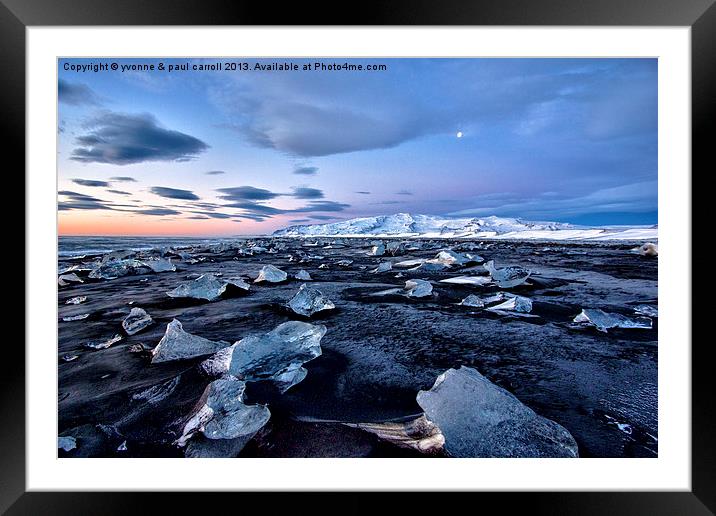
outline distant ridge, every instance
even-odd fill
[[[645,227],[641,226],[601,227],[576,226],[571,224],[555,222],[539,222],[493,216],[483,217],[460,218],[406,213],[357,218],[334,223],[305,225],[294,225],[275,231],[272,236],[295,237],[358,237],[362,236],[385,237],[462,238],[552,240],[657,240],[658,230],[657,226]]]

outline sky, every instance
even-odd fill
[[[266,234],[288,225],[325,223],[359,217],[409,212],[460,217],[499,216],[590,225],[657,224],[657,59],[337,59],[61,59],[58,63],[58,202],[60,235],[232,236]],[[292,70],[268,70],[273,63],[291,64]],[[347,63],[352,69],[334,67]]]

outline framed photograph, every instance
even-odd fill
[[[692,225],[708,215],[692,211],[692,170],[713,164],[705,133],[713,115],[716,9],[710,1],[598,4],[449,2],[438,7],[407,2],[364,6],[346,25],[323,10],[162,1],[130,4],[4,0],[0,9],[7,148],[25,174],[25,348],[6,345],[7,364],[26,364],[7,372],[3,401],[1,509],[9,513],[123,513],[145,507],[149,490],[179,512],[201,510],[217,492],[293,506],[313,493],[350,492],[350,506],[374,507],[376,492],[459,492],[500,507],[551,514],[714,514],[713,410],[703,340],[692,338]],[[408,508],[427,509],[421,496],[409,496]],[[191,500],[170,497],[178,491],[202,492]]]

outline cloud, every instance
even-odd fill
[[[309,218],[313,220],[332,220],[337,218],[333,216],[323,215],[311,215]]]
[[[73,210],[113,210],[124,207],[128,207],[128,205],[117,204],[100,199],[89,195],[79,193],[72,191],[64,190],[58,192],[58,196],[66,198],[58,202],[58,210],[62,211]]]
[[[138,214],[156,216],[178,215],[182,212],[167,208],[162,208],[156,207],[158,208],[143,209],[134,211],[134,213]]]
[[[65,80],[61,79],[58,82],[58,101],[70,105],[77,106],[84,105],[95,106],[101,103],[98,96],[90,88],[84,84],[80,83],[69,82]]]
[[[404,195],[409,196],[414,194],[410,191],[404,189],[396,192],[394,193],[397,195]]]
[[[209,171],[205,172],[205,174],[210,175],[221,175],[226,173],[225,171],[219,170],[211,170],[213,171]]]
[[[348,204],[332,201],[311,201],[308,205],[301,208],[299,208],[289,211],[293,213],[310,212],[334,212],[343,211],[351,206]]]
[[[294,223],[303,223],[310,222],[311,219],[307,218],[303,218],[301,219],[293,219],[289,220],[289,222]]]
[[[310,166],[300,166],[298,167],[297,167],[293,170],[293,174],[302,175],[313,175],[317,174],[318,170],[318,167]]]
[[[502,198],[498,197],[475,200],[482,205],[448,213],[452,216],[482,216],[493,215],[522,217],[536,219],[563,219],[582,215],[600,213],[638,213],[656,211],[658,206],[658,181],[645,181],[623,185],[604,188],[582,195],[555,197],[551,192],[546,196],[527,197],[517,196]]]
[[[133,195],[129,192],[118,190],[112,189],[108,189],[107,192],[116,194],[121,195]]]
[[[323,193],[320,189],[305,187],[293,187],[293,197],[300,199],[319,199],[324,197]]]
[[[216,190],[226,195],[219,196],[223,199],[234,201],[242,201],[246,200],[253,201],[262,201],[274,199],[282,194],[272,192],[268,190],[260,188],[256,188],[251,186],[239,186],[241,187],[225,188],[221,188]]]
[[[205,211],[193,211],[190,213],[194,213],[199,215],[203,215],[205,218],[224,219],[232,218],[232,215],[224,213],[219,212]]]
[[[282,76],[235,76],[209,85],[209,98],[230,121],[223,125],[237,132],[247,141],[257,146],[304,158],[352,152],[392,148],[427,136],[441,135],[454,140],[457,130],[470,135],[476,143],[487,133],[544,138],[557,143],[564,137],[593,141],[656,133],[657,65],[654,59],[403,59],[386,61],[390,73],[360,75],[299,73]],[[365,60],[357,59],[351,62],[365,64]]]
[[[77,147],[73,150],[71,160],[88,163],[92,162],[119,165],[125,165],[151,161],[185,161],[193,159],[199,154],[207,150],[209,145],[194,137],[180,132],[161,127],[155,117],[146,113],[137,115],[105,112],[90,120],[86,125],[88,132],[76,138]]]
[[[138,182],[135,178],[127,176],[114,176],[116,177],[111,177],[110,180],[120,182]]]
[[[372,192],[364,191],[357,191],[354,193],[365,195],[370,195],[371,193]]]
[[[107,187],[111,186],[111,183],[104,181],[93,180],[79,179],[76,178],[71,181],[79,185],[89,187]]]
[[[166,187],[155,186],[150,188],[151,193],[163,197],[172,199],[191,200],[199,200],[200,198],[195,194],[189,190],[185,190]]]

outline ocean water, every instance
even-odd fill
[[[103,253],[118,250],[131,250],[138,251],[164,247],[182,247],[212,244],[227,241],[235,241],[240,238],[222,238],[216,237],[212,238],[196,237],[128,237],[60,236],[58,240],[58,257],[68,257]]]

